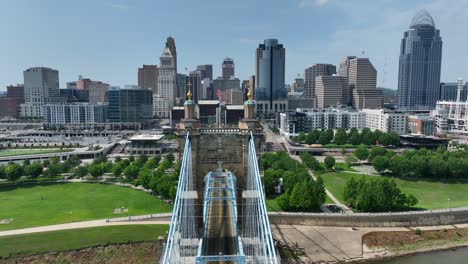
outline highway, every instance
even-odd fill
[[[216,189],[212,191],[211,196],[212,200],[209,204],[209,214],[207,226],[203,239],[204,243],[203,248],[203,255],[206,256],[229,255],[236,255],[238,251],[238,244],[235,235],[235,223],[232,214],[232,206],[231,201],[225,199],[223,200],[218,200],[215,198],[231,197],[230,190],[225,188],[221,189]],[[226,187],[226,183],[217,182],[213,182],[213,187]],[[233,262],[224,262],[208,262],[211,263],[235,263]],[[217,177],[221,177],[225,178],[228,176],[225,175],[221,176],[214,176]]]

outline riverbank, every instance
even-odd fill
[[[456,228],[448,229],[445,228],[436,230],[425,230],[415,229],[408,231],[370,232],[364,235],[362,239],[363,247],[363,259],[359,260],[351,260],[342,263],[381,263],[384,261],[428,253],[432,253],[442,251],[449,251],[458,249],[468,247],[468,228]]]

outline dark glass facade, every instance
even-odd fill
[[[109,91],[109,99],[108,116],[109,122],[118,123],[140,123],[148,119],[152,119],[152,92],[148,90],[126,89],[113,89]]]
[[[266,39],[263,44],[260,44],[256,51],[257,85],[255,92],[255,96],[256,100],[269,100],[271,105],[273,100],[283,99],[287,99],[287,90],[285,87],[285,49],[282,44],[279,44],[277,39]]]
[[[404,109],[434,109],[439,94],[442,52],[442,40],[440,36],[440,31],[436,29],[432,18],[427,11],[423,10],[414,17],[409,30],[404,33],[404,37],[401,42],[401,49],[399,61],[399,69],[398,90],[399,108]]]

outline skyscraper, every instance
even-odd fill
[[[439,92],[441,69],[442,47],[442,40],[440,36],[440,31],[436,28],[432,16],[425,10],[420,10],[414,17],[411,22],[410,29],[404,33],[404,36],[401,42],[401,48],[399,62],[398,94],[399,102],[399,107],[403,109],[432,109],[435,107]]]
[[[274,108],[276,108],[279,112],[281,107],[274,107],[273,101],[287,98],[287,91],[285,87],[285,49],[282,44],[279,44],[277,39],[266,39],[263,44],[260,44],[256,51],[256,83],[257,81],[256,90],[256,100],[268,101],[267,108],[268,112],[276,112]],[[263,106],[257,105],[257,110]]]
[[[325,108],[330,106],[334,106],[342,104],[348,105],[348,77],[339,76],[335,75],[336,76],[317,76],[315,82],[317,108]]]
[[[311,98],[315,97],[315,81],[317,76],[331,76],[336,73],[336,66],[331,64],[325,64],[321,63],[317,64],[314,64],[304,70],[304,96],[307,98]]]
[[[177,74],[177,54],[175,42],[174,37],[173,39],[170,35],[167,39],[166,44],[167,48],[168,46],[170,50],[174,60],[174,64],[176,72]]]
[[[153,110],[152,103],[154,99],[152,97],[152,92],[148,90],[136,89],[119,89],[114,87],[109,90],[108,118],[111,123],[139,123],[152,118]]]
[[[211,80],[213,80],[213,66],[210,64],[207,64],[203,65],[197,65],[197,71],[199,71],[202,79],[209,78]]]
[[[44,104],[51,101],[54,97],[58,97],[60,93],[59,88],[59,74],[57,70],[43,67],[33,67],[35,68],[30,68],[24,71],[24,87],[25,103],[21,105],[21,115],[31,117],[43,117],[43,108]]]
[[[356,58],[356,56],[347,56],[340,62],[340,66],[338,72],[339,75],[344,77],[348,77],[350,62],[351,60]]]
[[[143,67],[138,69],[138,86],[139,86],[143,89],[150,89],[153,93],[154,94],[158,94],[158,80],[159,70],[157,65],[143,65]]]
[[[175,102],[175,95],[177,94],[176,83],[177,74],[176,71],[175,58],[168,44],[167,44],[160,58],[160,66],[159,70],[158,83],[159,95],[166,99],[170,101],[171,105]]]
[[[377,77],[377,72],[376,70],[368,58],[355,58],[350,60],[348,76],[349,82],[349,88],[352,93],[352,105],[357,109],[362,109],[367,108],[374,109],[383,108],[383,93],[381,89],[377,89],[376,85]]]
[[[222,67],[222,78],[227,79],[234,78],[235,74],[235,65],[233,59],[227,57],[223,60]]]

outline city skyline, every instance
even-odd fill
[[[170,7],[169,3],[143,1],[136,3],[125,1],[97,2],[85,1],[72,5],[56,1],[35,2],[26,0],[7,3],[9,8],[0,8],[0,29],[9,37],[0,46],[0,54],[3,59],[1,66],[0,90],[4,90],[6,86],[22,82],[22,71],[30,67],[46,66],[60,71],[60,87],[82,75],[88,78],[101,80],[114,86],[137,83],[137,70],[144,64],[158,64],[158,58],[168,36],[174,37],[178,50],[178,71],[185,74],[184,67],[194,71],[199,64],[212,64],[214,68],[213,77],[221,76],[221,64],[224,57],[232,57],[236,63],[236,76],[243,80],[255,73],[254,48],[266,38],[276,38],[287,48],[286,71],[286,83],[291,83],[298,73],[302,73],[308,65],[316,63],[330,63],[338,66],[343,57],[350,55],[370,58],[378,72],[377,85],[397,89],[399,44],[402,32],[408,28],[409,22],[416,12],[424,8],[432,14],[444,40],[444,52],[441,81],[447,82],[454,81],[459,77],[467,79],[467,74],[461,70],[464,66],[463,51],[463,37],[457,33],[467,26],[468,3],[459,3],[451,7],[441,0],[404,2],[398,1],[382,1],[376,4],[371,1],[346,1],[340,0],[271,2],[267,7],[264,1],[248,4],[244,2],[225,3],[205,2],[196,8],[207,11],[210,15],[206,18],[189,11],[193,4],[176,2],[172,7],[181,11],[172,17],[176,23],[167,22],[169,14],[157,11]],[[191,19],[217,35],[186,31]],[[251,16],[260,5],[275,16],[276,20],[262,15],[257,18]],[[230,20],[225,20],[222,12],[231,11]],[[328,21],[319,27],[314,26],[314,22]],[[86,20],[80,19],[83,10],[87,11]],[[223,27],[228,30],[219,31]],[[40,43],[34,41],[40,38]]]

